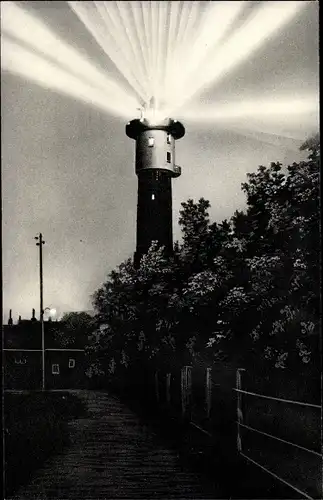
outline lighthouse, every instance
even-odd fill
[[[156,121],[146,117],[143,112],[141,118],[130,121],[126,126],[126,135],[135,140],[136,144],[135,168],[138,179],[137,218],[136,250],[134,258],[135,266],[139,266],[141,258],[147,252],[153,241],[157,241],[159,246],[164,246],[166,255],[170,255],[173,250],[172,217],[172,179],[181,176],[181,169],[175,162],[175,141],[185,136],[185,128],[180,122],[169,118]]]

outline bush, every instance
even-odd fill
[[[54,453],[60,451],[69,441],[67,421],[85,414],[84,404],[76,397],[67,393],[46,393],[35,392],[22,394],[4,393],[4,424],[5,436],[4,445],[5,467],[5,490],[6,496],[12,495],[16,489],[27,482],[34,471],[41,466],[44,461]]]

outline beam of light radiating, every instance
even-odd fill
[[[169,31],[171,12],[171,5],[167,2],[161,3],[161,14],[159,20],[159,28],[160,36],[159,40],[160,62],[160,66],[159,79],[161,91],[161,101],[164,102],[165,96],[165,89],[167,85],[168,78],[167,71],[167,64],[169,48],[168,44],[169,38]]]
[[[123,26],[125,34],[127,38],[127,45],[128,49],[133,56],[137,69],[137,73],[139,77],[139,81],[144,82],[146,78],[143,59],[141,56],[140,48],[138,47],[136,38],[133,27],[135,23],[132,23],[131,15],[131,11],[129,7],[129,2],[122,1],[124,2],[117,1],[116,3],[119,15],[120,21],[120,25]]]
[[[304,96],[294,99],[289,99],[276,97],[270,100],[258,100],[254,99],[247,101],[230,104],[203,107],[199,106],[194,107],[190,106],[181,112],[182,116],[191,121],[207,123],[217,123],[225,121],[229,121],[236,118],[248,118],[259,117],[257,118],[276,116],[283,117],[287,115],[289,120],[291,115],[303,115],[309,113],[318,113],[319,104],[317,98],[310,96]]]
[[[94,4],[106,26],[108,33],[112,33],[116,48],[117,54],[121,53],[127,64],[125,76],[130,74],[132,78],[132,81],[136,82],[136,90],[143,100],[146,95],[146,90],[145,81],[141,73],[139,64],[138,63],[134,45],[130,39],[127,28],[120,17],[118,2],[96,2],[95,0]],[[106,52],[110,48],[105,44]],[[124,72],[124,66],[118,68]]]
[[[225,129],[255,141],[274,146],[279,147],[284,147],[292,151],[298,151],[300,147],[304,141],[306,137],[306,133],[297,137],[292,137],[286,136],[282,134],[274,134],[266,132],[256,131],[251,129],[226,125]]]
[[[173,75],[174,68],[174,64],[173,62],[175,58],[174,49],[176,46],[177,26],[178,28],[179,14],[180,2],[171,2],[170,10],[169,27],[167,45],[166,67],[165,69],[166,77],[171,79],[171,75]],[[176,75],[178,75],[178,66],[176,69]]]
[[[178,45],[179,47],[182,42],[186,27],[188,23],[189,17],[190,6],[188,4],[191,2],[182,2],[182,8],[179,23],[177,35],[177,47]]]
[[[62,41],[41,22],[26,12],[13,2],[9,1],[2,4],[1,13],[1,30],[3,34],[6,34],[20,42],[27,47],[29,46],[35,52],[43,54],[49,62],[51,61],[62,66],[63,70],[82,81],[87,85],[92,85],[92,94],[98,90],[106,94],[106,100],[110,97],[124,103],[124,108],[128,106],[135,109],[137,101],[129,96],[126,92],[106,75],[100,71],[82,56],[74,49]],[[34,68],[30,67],[29,74],[34,73]],[[29,76],[25,71],[24,76]],[[11,67],[6,58],[7,64]],[[110,109],[115,109],[114,105]],[[33,80],[36,76],[37,75],[33,75]],[[25,67],[22,60],[22,66]]]
[[[251,14],[243,24],[241,14],[246,13],[245,6],[251,2],[240,0],[235,2],[219,1],[152,1],[122,1],[107,2],[93,1],[68,1],[69,6],[113,63],[123,79],[124,87],[111,80],[108,75],[98,69],[75,50],[50,32],[47,27],[10,1],[2,4],[2,31],[32,47],[34,51],[46,55],[47,62],[56,61],[58,69],[77,76],[81,85],[90,86],[103,98],[104,93],[107,100],[112,96],[121,104],[123,116],[126,106],[131,113],[140,106],[144,109],[148,119],[155,122],[174,113],[188,120],[203,123],[216,123],[255,118],[257,114],[268,121],[275,116],[283,118],[284,114],[292,115],[308,112],[309,100],[288,103],[288,99],[275,102],[253,101],[207,109],[188,107],[184,110],[183,105],[209,84],[215,84],[232,69],[243,61],[275,34],[309,2],[305,1],[255,2],[255,8],[250,9]],[[125,93],[128,85],[130,92]]]
[[[145,69],[145,78],[149,81],[148,59],[147,58],[147,42],[144,35],[142,28],[142,20],[140,6],[140,1],[132,1],[129,2],[133,17],[135,26],[135,31],[139,46],[141,51]]]
[[[163,1],[159,1],[159,11],[158,28],[157,26],[158,32],[158,58],[157,71],[158,69],[157,80],[161,88],[165,88],[166,81],[165,76],[166,76],[165,71],[166,66],[165,64],[166,60],[165,47],[165,40],[167,12],[167,5]]]
[[[213,127],[237,131],[242,135],[247,131],[260,137],[273,136],[295,141],[302,140],[306,137],[315,133],[319,129],[318,112],[308,112],[298,115],[294,114],[291,118],[289,115],[268,115],[263,118],[258,116],[253,117],[250,115],[244,118],[233,118],[226,120],[213,121]],[[196,122],[199,128],[210,127],[210,121],[201,122]],[[185,119],[181,114],[178,119]],[[194,124],[193,120],[191,123]]]
[[[158,35],[157,22],[157,14],[158,4],[154,5],[156,1],[150,0],[149,5],[150,18],[151,32],[152,61],[153,86],[153,95],[156,96],[158,95],[158,83],[157,62],[158,41],[155,36]],[[156,102],[155,106],[158,104]]]
[[[174,22],[173,11],[172,6],[170,6],[168,12],[167,18],[167,22],[166,27],[167,25],[165,44],[165,83],[167,86],[167,80],[170,84],[171,78],[169,70],[171,53],[171,44],[173,33]]]
[[[143,20],[143,29],[145,36],[147,44],[147,50],[148,68],[150,80],[149,78],[149,83],[151,86],[153,82],[152,63],[152,56],[151,35],[151,28],[149,20],[149,13],[147,5],[146,7],[146,2],[141,1],[140,3]]]
[[[131,2],[119,1],[115,2],[117,5],[121,22],[124,25],[124,29],[127,35],[129,44],[128,43],[129,51],[133,50],[131,51],[134,56],[133,62],[134,61],[136,68],[135,72],[138,74],[139,80],[143,87],[147,96],[148,92],[147,77],[145,71],[144,62],[144,58],[142,57],[140,49],[136,42],[136,38],[134,30],[135,23],[131,15],[131,10],[129,4]],[[110,5],[110,2],[107,4]]]
[[[120,50],[118,43],[118,39],[113,38],[115,34],[118,38],[118,33],[113,30],[113,24],[110,32],[105,23],[107,17],[104,5],[99,4],[99,13],[101,17],[97,15],[98,12],[92,2],[67,1],[69,5],[96,41],[134,90],[135,94],[144,100],[145,96],[145,93],[130,69],[132,65]]]
[[[246,1],[237,1],[233,2],[223,1],[213,3],[204,13],[200,28],[197,31],[197,36],[191,45],[190,51],[187,54],[185,64],[185,72],[183,72],[183,79],[182,86],[184,87],[189,79],[195,76],[194,74],[202,64],[207,64],[206,61],[211,51],[214,51],[220,42],[231,27],[247,3]],[[213,18],[216,23],[216,30],[213,23],[209,21]]]
[[[303,96],[296,99],[288,99],[283,97],[270,100],[253,100],[246,102],[222,105],[215,107],[210,106],[206,108],[196,106],[195,108],[188,107],[180,113],[179,118],[199,125],[199,127],[208,126],[211,124],[232,130],[239,130],[243,135],[243,131],[248,129],[259,135],[265,134],[283,136],[288,139],[293,140],[302,140],[307,134],[317,130],[319,125],[319,104],[317,98],[310,96]]]
[[[3,69],[9,72],[26,78],[47,89],[52,89],[66,95],[70,96],[97,107],[103,110],[125,118],[129,118],[129,107],[121,100],[119,95],[108,95],[101,90],[93,89],[93,86],[85,83],[53,63],[31,51],[23,47],[8,37],[3,33],[1,39],[1,64]]]
[[[220,122],[219,125],[223,127],[229,126],[241,130],[248,129],[256,133],[262,134],[277,135],[287,138],[287,139],[300,140],[317,131],[319,127],[318,117],[316,113],[310,113],[303,115],[299,115],[298,118],[295,114],[292,118],[282,117],[277,115],[276,117],[273,115],[261,120],[251,119],[241,120]]]
[[[191,79],[189,88],[182,89],[182,95],[176,95],[176,103],[172,108],[172,112],[179,108],[196,94],[206,88],[207,85],[216,83],[231,70],[247,58],[267,40],[275,34],[303,8],[308,5],[308,1],[282,1],[278,2],[268,1],[263,3],[239,29],[224,43],[221,46],[209,60],[208,64]],[[210,23],[215,23],[214,19],[210,17]]]
[[[165,65],[165,83],[164,98],[168,108],[176,95],[175,89],[178,89],[179,96],[183,90],[180,84],[183,80],[186,73],[186,69],[184,65],[189,53],[188,47],[191,48],[198,36],[201,18],[200,13],[200,1],[188,1],[182,3],[184,4],[181,13],[178,31],[176,38],[176,43],[173,48],[172,65],[169,64]],[[166,74],[166,67],[168,68],[168,72]],[[179,67],[182,70],[179,72]]]
[[[198,29],[197,27],[199,19],[200,2],[192,0],[194,1],[187,2],[187,7],[185,11],[187,18],[185,29],[184,28],[182,38],[178,44],[178,48],[175,48],[176,54],[176,59],[180,61],[184,51],[187,52],[187,47],[189,46],[192,40],[191,38],[193,34],[195,36]]]
[[[173,95],[174,87],[178,85],[177,80],[181,78],[181,74],[179,71],[179,63],[181,66],[182,72],[186,73],[186,69],[181,65],[183,64],[182,53],[178,45],[177,38],[178,32],[177,28],[180,24],[179,13],[180,2],[170,2],[170,11],[168,27],[165,72],[165,87],[163,99],[167,103],[171,102],[169,98]],[[187,26],[187,33],[190,33],[190,26],[196,22],[198,11],[198,2],[191,4],[191,17]],[[193,34],[196,35],[196,30]],[[184,46],[185,41],[183,43]]]

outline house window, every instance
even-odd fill
[[[171,153],[169,152],[167,152],[167,163],[171,163]]]
[[[148,145],[149,147],[153,147],[154,145],[154,139],[153,137],[149,137],[148,140]]]
[[[73,358],[69,359],[69,362],[68,367],[70,368],[74,368],[75,366],[75,359],[71,359]]]
[[[169,133],[167,136],[167,144],[171,144],[171,136]]]
[[[27,363],[27,359],[25,358],[16,358],[15,356],[15,364],[23,365]]]
[[[58,375],[60,372],[59,368],[59,364],[52,364],[52,374],[54,375]]]

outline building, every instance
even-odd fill
[[[38,390],[42,389],[42,338],[41,323],[35,319],[34,312],[31,320],[19,320],[17,324],[13,324],[11,314],[7,325],[3,326],[3,354],[4,388],[8,390],[24,390],[29,389]],[[87,365],[85,350],[86,338],[81,335],[69,339],[67,334],[63,331],[61,322],[45,321],[44,326],[45,350],[45,390],[86,388],[86,379],[85,372]],[[65,342],[61,343],[63,338]]]
[[[137,228],[137,235],[136,250],[134,260],[136,266],[138,266],[143,255],[147,253],[153,241],[157,241],[159,245],[164,247],[166,254],[171,254],[173,250],[172,217],[172,179],[181,176],[181,168],[175,164],[175,141],[183,137],[185,133],[185,127],[178,121],[166,118],[159,123],[152,123],[144,117],[133,120],[126,125],[126,135],[136,141],[136,173],[138,177]]]

